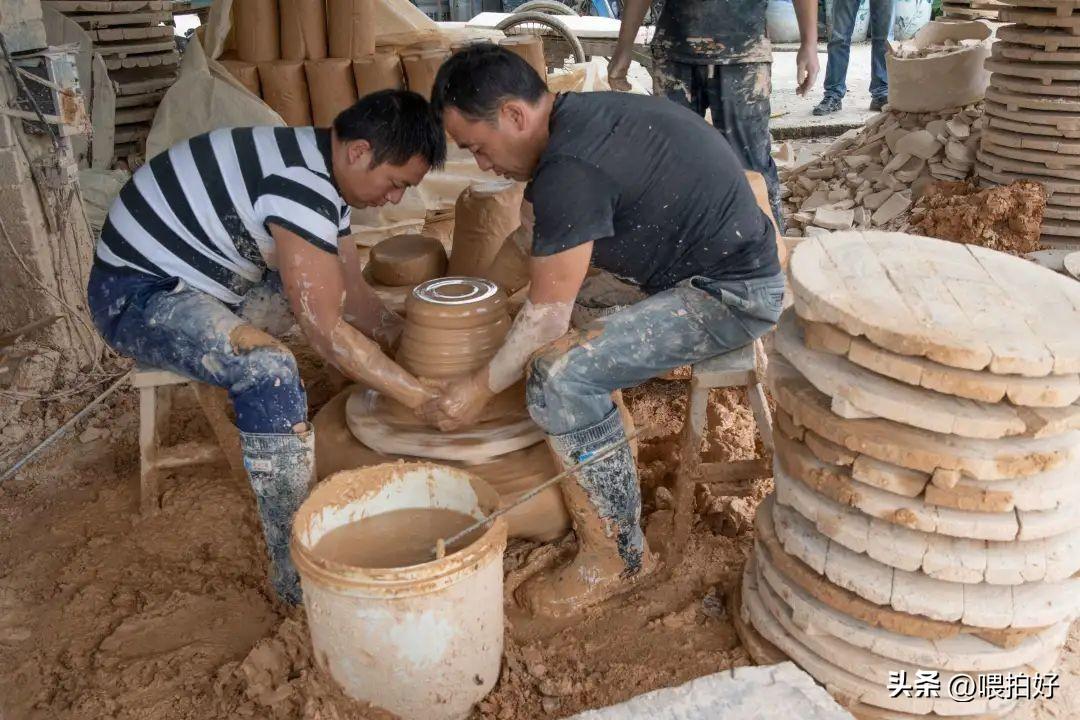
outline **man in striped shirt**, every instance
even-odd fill
[[[297,322],[316,351],[346,375],[417,409],[434,393],[385,355],[400,330],[400,320],[365,286],[349,288],[360,300],[350,304],[348,323],[343,316],[345,281],[337,254],[339,238],[350,233],[350,206],[367,207],[400,202],[403,192],[445,161],[445,137],[423,97],[403,90],[369,94],[337,117],[332,128],[290,127],[225,128],[191,138],[154,157],[133,175],[112,205],[98,243],[88,287],[89,305],[97,328],[112,347],[145,365],[171,370],[229,391],[241,436],[245,465],[255,492],[272,563],[272,583],[281,598],[294,604],[301,600],[298,578],[287,553],[292,517],[314,479],[314,430],[307,422],[307,400],[292,353],[266,330],[282,332]]]

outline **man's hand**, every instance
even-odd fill
[[[441,390],[438,397],[425,403],[420,410],[421,416],[442,431],[453,431],[473,424],[480,418],[486,405],[494,395],[488,387],[487,374],[485,369],[477,374],[448,382]]]
[[[798,83],[797,94],[803,96],[813,88],[819,72],[819,62],[816,44],[813,45],[802,43],[796,57],[797,67],[797,79]]]
[[[623,92],[627,92],[631,90],[631,86],[627,79],[627,74],[630,62],[629,53],[618,53],[614,55],[609,63],[608,72],[608,81],[612,90]]]
[[[635,40],[652,0],[626,0],[622,5],[620,27],[616,47],[609,62],[608,73],[609,84],[612,90],[627,92],[632,88],[626,78],[630,64]]]

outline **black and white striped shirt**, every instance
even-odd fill
[[[275,223],[329,252],[336,253],[338,238],[350,232],[350,210],[332,177],[330,130],[307,127],[224,128],[190,138],[157,155],[134,173],[110,208],[96,250],[96,259],[109,265],[130,268],[161,277],[176,277],[230,305],[236,305],[251,286],[261,280],[266,269],[278,267],[269,224]]]

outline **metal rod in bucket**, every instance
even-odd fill
[[[478,529],[492,522],[499,517],[513,510],[553,485],[569,477],[586,466],[590,465],[611,455],[617,450],[642,433],[647,428],[641,428],[627,435],[623,438],[594,452],[585,460],[568,469],[544,482],[523,495],[509,505],[494,512],[485,518],[479,520],[447,539],[439,538],[436,542],[434,550],[434,559],[442,559],[446,553],[446,547],[462,539]]]

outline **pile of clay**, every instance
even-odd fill
[[[884,112],[874,117],[863,127],[843,133],[819,158],[781,173],[784,218],[787,226],[786,235],[795,237],[823,235],[839,230],[875,228],[906,231],[921,218],[912,218],[911,207],[935,181],[965,180],[971,174],[984,120],[980,103],[962,108],[929,113]]]
[[[744,574],[737,624],[748,648],[760,663],[790,658],[821,682],[858,717],[907,718],[953,716],[1003,717],[1023,702],[1013,697],[953,697],[949,681],[962,672],[979,685],[987,675],[1048,673],[1055,669],[1071,622],[1080,610],[1080,484],[1080,347],[1074,330],[1080,326],[1080,285],[1033,263],[988,249],[898,233],[852,232],[804,241],[793,253],[790,270],[795,305],[780,318],[768,378],[775,402],[774,494],[757,511],[755,548]],[[940,698],[890,692],[890,674],[901,670],[912,680],[918,671],[940,671]]]
[[[1080,14],[1076,3],[1051,0],[1009,0],[1000,13],[1002,21],[1016,23],[1000,27],[985,69],[991,72],[985,107],[988,121],[978,151],[977,177],[984,186],[1004,184],[1021,179],[1043,183],[1049,194],[1044,214],[1041,242],[1049,248],[1080,249]]]

